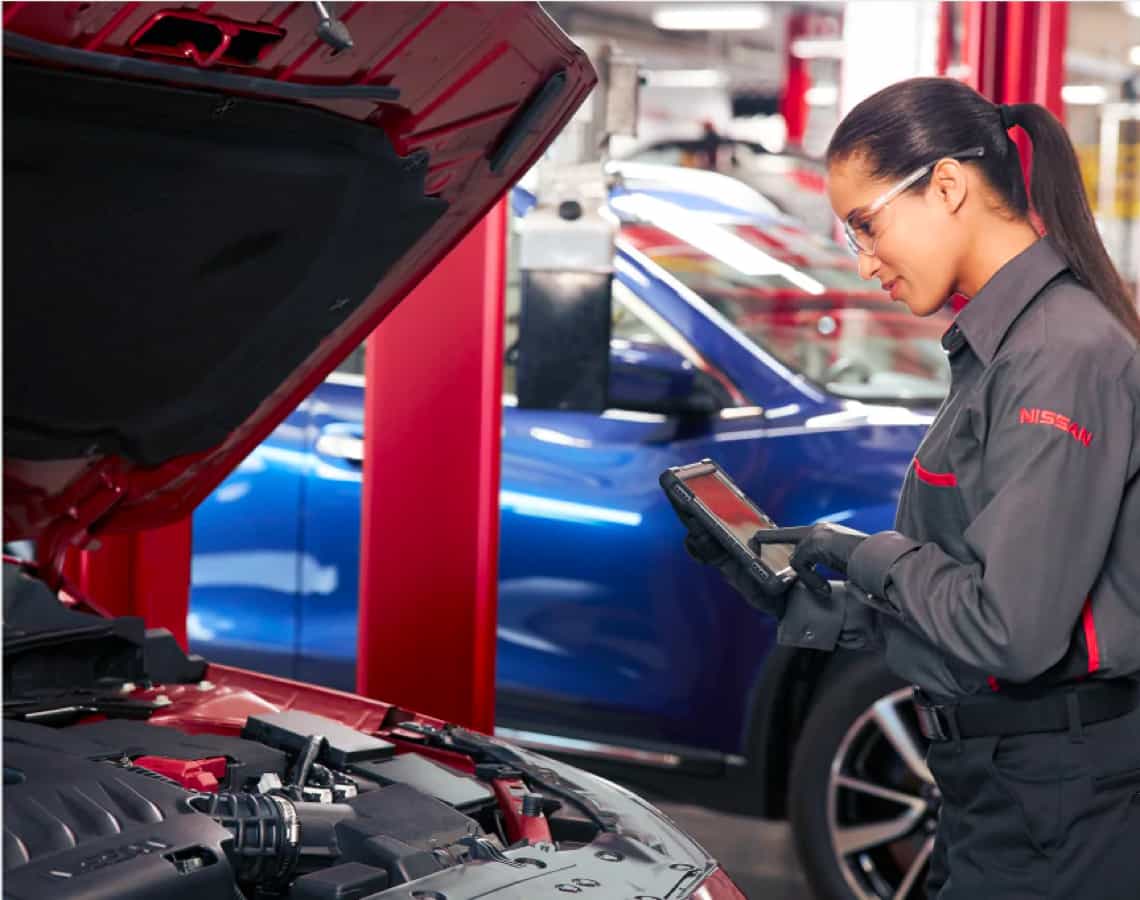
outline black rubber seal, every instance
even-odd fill
[[[565,88],[568,81],[568,73],[564,70],[560,70],[547,79],[541,87],[526,102],[508,126],[489,156],[490,169],[495,174],[500,174],[511,158],[529,135],[538,130],[538,122]]]

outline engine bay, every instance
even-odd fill
[[[531,898],[590,892],[596,896],[661,900],[690,896],[715,867],[702,850],[652,807],[614,784],[492,738],[372,700],[219,666],[184,653],[163,629],[146,629],[138,618],[104,618],[64,602],[21,566],[4,564],[4,877],[6,898],[106,898],[362,900],[366,898]]]
[[[209,735],[194,735],[137,721],[109,720],[61,729],[20,721],[7,722],[4,741],[6,889],[15,896],[31,896],[51,882],[54,896],[92,896],[92,883],[117,872],[115,866],[138,859],[127,885],[116,880],[114,895],[138,897],[233,896],[233,886],[303,898],[379,892],[472,860],[500,858],[505,838],[492,788],[422,757],[395,755],[393,745],[380,741],[350,750],[342,771],[324,763],[345,750],[314,733],[288,729],[288,712],[275,721],[270,742]],[[301,713],[303,727],[338,731],[338,723]],[[289,751],[281,745],[303,739],[301,750]],[[263,719],[250,732],[265,728]]]

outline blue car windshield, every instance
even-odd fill
[[[926,405],[940,402],[949,388],[949,368],[940,340],[952,317],[947,310],[929,318],[919,318],[859,277],[854,260],[828,241],[792,227],[695,223],[692,215],[683,226],[663,228],[656,224],[628,224],[621,230],[624,239],[704,299],[749,338],[793,370],[798,371],[837,396],[853,399]]]

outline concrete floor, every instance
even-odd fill
[[[679,825],[692,835],[716,858],[749,900],[810,900],[811,895],[798,862],[789,826],[784,822],[772,822],[707,810],[701,806],[660,801],[655,804]]]

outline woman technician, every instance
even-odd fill
[[[891,671],[914,685],[920,723],[931,744],[927,761],[943,797],[927,895],[941,899],[1140,898],[1140,532],[1140,318],[1096,231],[1070,141],[1060,123],[1041,105],[995,106],[971,88],[949,79],[915,79],[893,85],[861,103],[840,124],[827,151],[829,196],[866,279],[874,279],[918,316],[931,316],[956,292],[971,300],[942,338],[952,372],[950,391],[905,477],[894,530],[869,536],[830,524],[760,533],[764,543],[799,540],[792,562],[801,578],[781,613],[781,641],[820,649],[881,648]],[[737,588],[760,606],[766,602],[694,522],[689,522],[689,552],[720,567]],[[1017,149],[1007,132],[1016,125],[1033,141],[1031,208]],[[848,579],[828,584],[813,570],[820,564]]]

